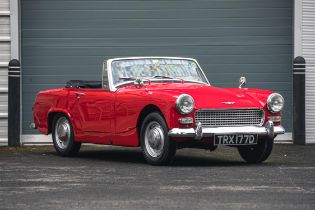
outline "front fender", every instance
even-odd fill
[[[151,104],[152,104],[158,107],[163,115],[167,125],[169,129],[171,129],[175,127],[181,127],[181,126],[178,121],[179,117],[184,117],[193,116],[193,111],[191,114],[187,115],[182,115],[177,112],[176,105],[176,101],[178,97],[181,94],[170,94],[160,93],[156,93],[151,95]]]

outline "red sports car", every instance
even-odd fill
[[[38,92],[33,108],[33,115],[34,123],[31,125],[45,135],[51,133],[55,149],[61,155],[67,156],[76,154],[79,150],[82,143],[90,143],[137,147],[141,146],[144,157],[150,164],[158,165],[171,163],[177,149],[186,147],[215,149],[220,145],[236,146],[243,160],[253,163],[258,163],[266,160],[271,153],[275,136],[286,132],[281,125],[281,111],[284,105],[284,99],[280,94],[265,90],[244,88],[246,79],[241,76],[239,88],[220,88],[211,86],[204,73],[196,60],[190,58],[168,57],[130,57],[110,59],[103,63],[102,81],[94,81],[72,80],[66,83],[66,87]]]

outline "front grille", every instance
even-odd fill
[[[229,126],[243,126],[258,125],[262,125],[263,123],[264,112],[260,109],[240,109],[232,110],[234,109],[226,110],[209,110],[203,109],[201,110],[197,110],[195,113],[195,121],[196,123],[201,122],[203,128],[204,127],[208,127]]]

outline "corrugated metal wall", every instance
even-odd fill
[[[306,96],[305,100],[306,104],[306,143],[315,143],[315,0],[303,0],[302,5],[302,54],[306,61]]]
[[[7,144],[7,131],[8,103],[8,71],[7,66],[10,59],[10,13],[9,0],[0,0],[0,144]]]
[[[292,0],[210,0],[206,1],[196,0],[181,1],[177,0],[169,1],[158,0],[152,1],[130,0],[118,1],[81,1],[45,0],[40,1],[22,0],[22,48],[23,134],[30,134],[35,132],[27,127],[31,121],[31,108],[36,92],[45,89],[63,86],[66,81],[72,79],[99,79],[101,75],[101,68],[104,58],[119,56],[184,56],[197,58],[205,71],[212,85],[237,87],[240,75],[245,75],[248,80],[248,87],[256,87],[274,90],[283,94],[286,100],[286,107],[284,113],[284,125],[287,130],[291,131],[292,78],[291,74],[292,52]]]

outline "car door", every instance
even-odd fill
[[[114,113],[114,98],[113,93],[106,89],[86,89],[77,89],[72,92],[76,99],[75,105],[72,111],[76,119],[79,119],[80,123],[80,130],[83,132],[108,133],[112,133],[113,129],[112,129]]]

